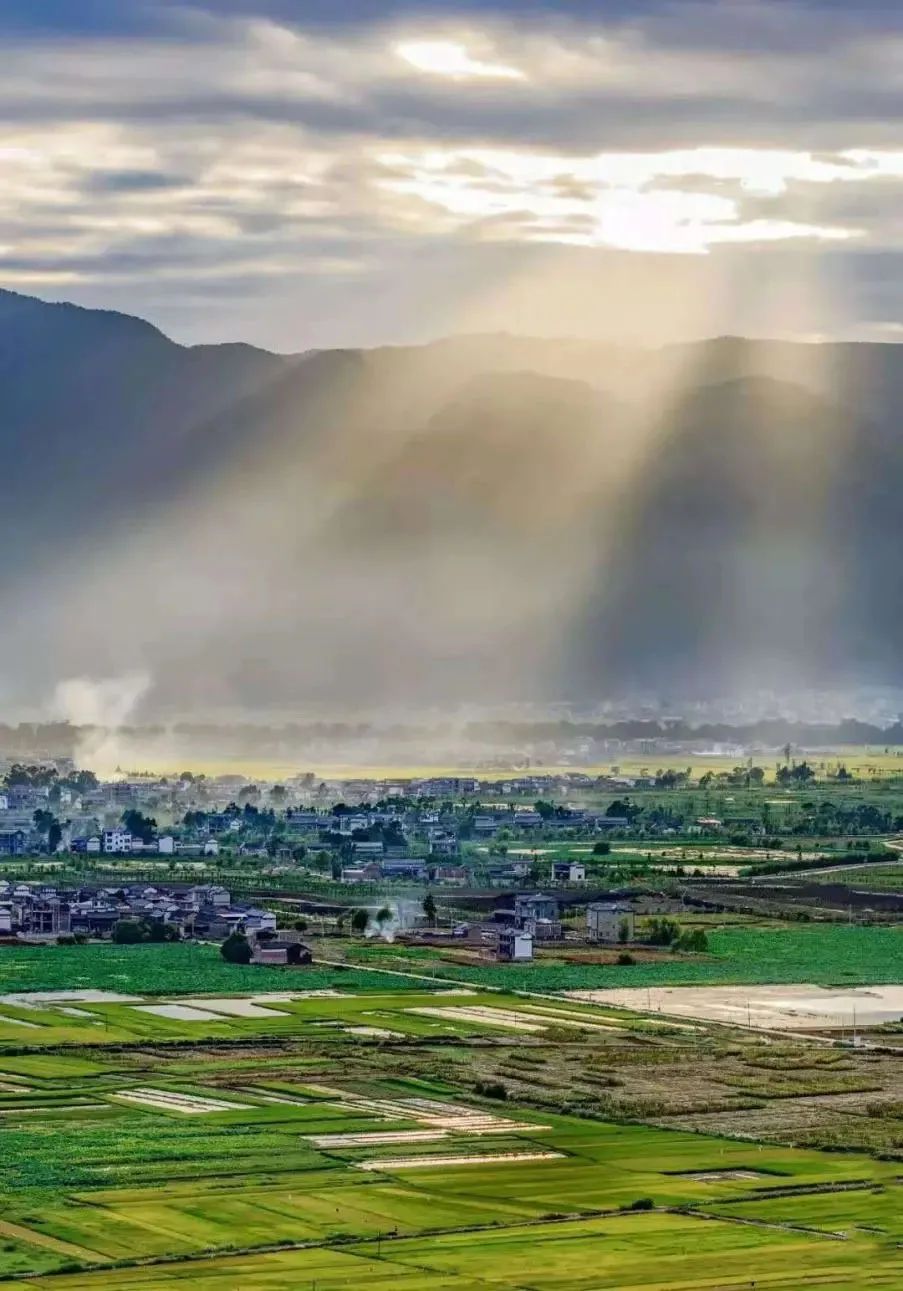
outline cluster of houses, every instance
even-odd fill
[[[271,911],[234,904],[227,889],[216,885],[201,885],[180,890],[140,885],[88,889],[60,888],[46,884],[15,883],[0,879],[0,936],[31,940],[57,939],[61,936],[83,935],[92,938],[111,937],[120,922],[132,920],[156,923],[177,937],[222,941],[233,932],[240,931],[249,934],[276,934],[277,918]]]
[[[98,859],[73,862],[71,868],[150,874],[154,866],[108,864],[104,858],[170,858],[170,874],[184,861],[257,856],[276,872],[280,866],[356,886],[393,882],[449,888],[513,888],[529,880],[553,887],[586,883],[588,859],[595,845],[613,836],[635,836],[637,807],[627,799],[628,791],[645,787],[645,778],[597,777],[575,771],[554,775],[517,774],[503,780],[466,776],[320,781],[305,773],[280,784],[249,784],[241,774],[212,777],[132,775],[100,783],[61,766],[55,783],[43,784],[40,776],[0,791],[0,857],[27,857],[50,852]],[[644,812],[644,836],[681,832],[694,837],[726,833],[727,823],[707,814],[689,822],[652,810]],[[557,860],[545,846],[554,840],[585,842],[586,859]],[[579,804],[605,789],[618,794],[613,803],[592,806]],[[756,834],[757,821],[730,821]]]
[[[35,816],[52,812],[62,828],[53,850],[92,854],[217,855],[221,846],[240,846],[244,835],[254,832],[258,817],[246,805],[268,809],[285,834],[317,836],[326,833],[349,839],[380,825],[402,825],[424,843],[429,858],[453,863],[459,854],[465,824],[467,839],[492,840],[505,829],[524,836],[550,823],[532,804],[467,807],[467,799],[481,793],[497,800],[500,795],[546,795],[559,798],[578,779],[593,783],[590,777],[525,777],[501,784],[469,778],[451,777],[395,782],[370,780],[323,783],[314,791],[296,786],[261,786],[247,786],[242,776],[224,776],[198,782],[143,776],[106,782],[81,792],[59,785],[22,784],[0,791],[0,856],[22,856],[41,850],[42,838]],[[603,831],[628,823],[598,812],[563,806],[556,808],[555,826]],[[184,823],[142,839],[121,825],[129,809]],[[363,862],[384,856],[384,844],[372,838],[370,847],[355,847],[353,860]],[[338,813],[331,804],[356,804]],[[445,812],[430,804],[439,799],[446,804]],[[384,859],[405,859],[390,853]]]
[[[135,855],[148,854],[162,856],[185,855],[208,856],[219,856],[220,846],[215,838],[195,843],[178,840],[171,834],[163,833],[146,842],[125,829],[114,827],[86,837],[73,838],[68,846],[71,853],[118,855]]]
[[[40,943],[72,938],[120,938],[117,928],[130,922],[155,931],[150,940],[198,939],[222,943],[235,932],[247,936],[253,964],[310,964],[312,955],[298,931],[277,928],[277,917],[272,911],[233,901],[228,889],[212,883],[183,888],[139,885],[75,888],[0,880],[0,939]],[[420,930],[418,937],[464,939],[481,953],[504,963],[532,960],[536,946],[552,946],[565,940],[560,899],[550,892],[520,892],[496,898],[490,918],[470,924],[460,924],[444,932]],[[635,940],[634,915],[629,905],[615,899],[589,903],[586,915],[586,941],[621,944]]]
[[[362,807],[339,815],[308,810],[287,811],[286,825],[310,833],[311,837],[343,842],[341,880],[353,884],[399,879],[448,886],[465,886],[473,881],[472,867],[461,864],[462,843],[472,843],[481,857],[481,880],[492,886],[505,886],[525,879],[535,858],[527,846],[510,852],[492,844],[508,837],[525,841],[538,830],[575,829],[602,836],[629,823],[626,818],[561,806],[552,821],[533,807],[501,805],[471,812],[410,809],[404,812]],[[549,861],[550,883],[583,883],[586,878],[586,866],[581,861]],[[413,841],[417,854],[411,854]]]
[[[500,962],[532,961],[536,946],[550,946],[565,940],[559,900],[552,894],[539,892],[509,894],[495,906],[490,920],[477,923],[458,924],[450,935],[457,939],[466,939],[471,945]],[[635,917],[630,905],[615,899],[590,903],[587,907],[586,922],[586,941],[593,943],[628,943],[635,939]]]

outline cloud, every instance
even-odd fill
[[[98,170],[90,173],[85,178],[83,188],[89,192],[114,193],[144,193],[182,188],[191,182],[190,177],[149,170]]]
[[[603,153],[587,157],[492,149],[446,149],[434,147],[415,153],[386,153],[380,158],[389,173],[381,182],[387,190],[417,199],[425,210],[438,209],[456,226],[490,238],[520,236],[527,240],[616,247],[633,251],[701,253],[717,244],[806,239],[841,241],[859,236],[860,230],[843,224],[790,218],[774,201],[794,185],[798,188],[903,179],[903,153],[860,150],[823,157],[784,150],[704,148],[648,153]],[[750,196],[772,198],[772,206],[754,218],[744,219],[745,203]]]
[[[0,26],[5,71],[0,97],[0,285],[66,284],[86,301],[150,310],[209,340],[225,333],[223,312],[204,313],[204,300],[233,286],[246,318],[278,290],[297,292],[295,315],[318,316],[330,334],[351,277],[385,293],[392,274],[424,273],[434,292],[416,318],[383,310],[373,341],[435,328],[448,320],[457,291],[433,266],[479,247],[500,267],[503,247],[559,246],[643,255],[715,253],[735,265],[757,245],[818,246],[824,255],[849,258],[852,248],[889,252],[898,246],[903,147],[899,87],[903,39],[886,7],[876,2],[852,21],[842,6],[824,3],[646,3],[631,5],[469,3],[316,5],[238,0],[218,4],[70,5],[58,0],[31,23],[25,6],[7,5]],[[153,282],[169,284],[163,308]]]
[[[524,72],[515,67],[473,58],[464,45],[451,40],[404,41],[395,46],[398,57],[418,70],[429,74],[448,77],[456,81],[474,79],[507,80],[527,80]]]

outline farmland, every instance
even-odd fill
[[[28,1284],[62,1291],[190,1285],[201,1289],[376,1286],[471,1291],[477,1287],[624,1288],[748,1287],[752,1278],[772,1288],[852,1288],[867,1263],[872,1286],[901,1287],[899,1158],[903,1135],[894,1143],[891,1063],[790,1042],[779,1052],[747,1035],[714,1037],[698,1026],[665,1031],[626,1011],[544,998],[424,989],[310,994],[289,991],[240,997],[180,994],[182,1016],[163,1015],[152,999],[76,998],[79,1017],[59,998],[20,1001],[36,1022],[14,1045],[0,1033],[0,1287]],[[741,1137],[740,1121],[718,1133],[698,1132],[692,1116],[720,1109],[739,1118],[770,1102],[801,1104],[807,1090],[820,1089],[826,1102],[884,1086],[891,1105],[884,1142],[839,1154]],[[808,1074],[790,1094],[781,1084],[787,1067]],[[658,1078],[662,1097],[654,1111],[649,1096]]]
[[[643,986],[801,982],[829,985],[861,985],[899,982],[903,955],[903,927],[850,926],[835,924],[718,927],[708,935],[709,953],[692,957],[673,955],[627,965],[569,963],[552,953],[523,966],[468,966],[443,959],[436,953],[421,950],[397,964],[395,947],[374,947],[368,951],[368,963],[395,968],[399,966],[472,984],[544,991]]]
[[[739,1291],[753,1283],[787,1291],[861,1287],[903,1288],[901,1163],[903,1159],[903,1028],[897,1022],[903,932],[892,911],[832,907],[828,899],[807,909],[798,886],[736,874],[763,850],[710,839],[686,845],[622,838],[592,861],[593,883],[644,870],[655,878],[636,901],[636,938],[627,945],[587,941],[581,901],[564,889],[564,938],[540,944],[532,963],[490,963],[479,941],[452,934],[454,921],[486,913],[494,894],[445,892],[439,930],[425,925],[392,944],[316,912],[303,930],[315,962],[298,968],[231,964],[204,941],[4,945],[0,952],[0,1286],[78,1291],[318,1287],[347,1291],[368,1284],[399,1291],[546,1291]],[[694,949],[652,943],[646,934],[661,911],[705,937]],[[509,849],[536,859],[590,856],[587,841],[534,840]],[[385,896],[334,883],[340,910]],[[260,894],[292,923],[306,904]],[[901,867],[873,864],[850,871],[867,882]],[[261,883],[256,857],[242,870],[244,884]],[[799,833],[803,861],[823,846]],[[720,880],[684,879],[695,869],[725,873]],[[869,783],[848,791],[861,797],[882,791]]]
[[[523,966],[469,965],[453,961],[428,947],[412,948],[369,942],[348,947],[348,965],[318,965],[304,973],[305,990],[336,988],[363,992],[417,988],[418,983],[396,975],[400,972],[432,976],[470,985],[545,991],[642,986],[803,982],[830,985],[862,985],[898,982],[903,958],[903,928],[836,924],[718,925],[709,934],[709,953],[697,956],[667,955],[629,965],[568,962],[552,953]],[[0,960],[0,994],[86,988],[150,994],[245,993],[284,987],[285,978],[281,970],[224,963],[215,946],[192,943],[127,946],[100,943],[80,946],[4,948]]]
[[[851,888],[866,891],[903,893],[903,864],[886,864],[856,867],[844,873],[844,880]],[[829,883],[837,881],[837,872],[813,873],[812,878],[817,882]]]
[[[225,963],[215,946],[187,942],[175,944],[119,946],[109,943],[57,947],[25,946],[4,948],[0,960],[0,993],[85,988],[154,994],[202,992],[239,993],[263,989],[281,989],[285,976],[277,970]],[[327,989],[340,980],[346,990],[399,989],[398,979],[323,966],[305,974],[306,989]]]

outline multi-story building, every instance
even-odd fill
[[[115,828],[103,831],[102,840],[102,851],[107,854],[129,854],[132,850],[132,836],[130,832],[122,829]]]

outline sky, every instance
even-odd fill
[[[903,20],[898,0],[522,0],[221,0],[191,4],[167,0],[0,0],[0,288],[142,314],[184,343],[242,340],[290,353],[317,347],[413,342],[455,332],[509,331],[651,343],[721,333],[903,340]]]

